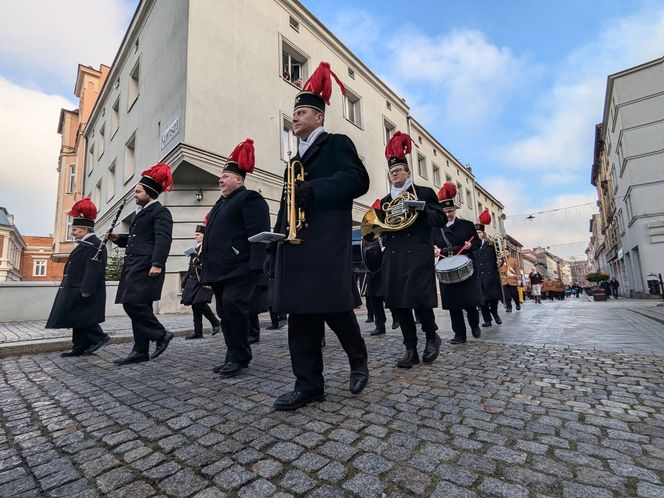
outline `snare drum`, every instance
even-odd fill
[[[456,255],[441,259],[435,266],[435,270],[439,281],[445,284],[452,284],[465,281],[473,275],[473,261],[465,255]]]
[[[366,242],[363,238],[360,229],[354,229],[352,233],[352,268],[354,273],[374,273],[380,270],[382,262],[382,254],[378,241],[372,242]],[[371,249],[378,247],[377,251]]]

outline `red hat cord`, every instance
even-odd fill
[[[159,163],[154,166],[142,172],[141,176],[150,178],[161,186],[161,191],[172,191],[173,185],[173,180],[171,168],[168,164],[163,163]]]
[[[480,215],[478,219],[479,223],[483,225],[489,225],[491,222],[492,218],[488,210],[486,208]]]
[[[402,160],[405,159],[406,155],[411,153],[412,150],[413,140],[408,134],[398,131],[393,134],[385,148],[385,157],[388,159],[395,157]]]
[[[83,218],[91,220],[95,220],[97,216],[97,208],[89,197],[87,197],[80,200],[73,205],[69,213],[70,216],[74,218]]]
[[[332,91],[332,76],[338,84],[343,95],[346,95],[345,87],[336,75],[331,69],[329,63],[325,62],[321,62],[318,67],[304,85],[303,87],[303,91],[308,91],[320,96],[324,100],[327,105],[330,105],[330,99]]]
[[[457,192],[457,188],[455,184],[449,182],[444,184],[441,188],[438,193],[438,200],[441,201],[453,199],[456,197]]]
[[[238,144],[228,157],[228,162],[233,162],[237,164],[240,170],[250,173],[254,172],[255,158],[254,140],[248,138],[239,144]]]

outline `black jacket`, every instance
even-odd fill
[[[200,262],[197,262],[201,247],[195,248],[196,253],[190,256],[189,268],[182,281],[182,286],[181,303],[188,306],[195,304],[210,303],[212,299],[213,293],[212,289],[207,286],[203,286],[200,281],[201,269]]]
[[[105,247],[102,251],[99,263],[92,260],[96,253],[100,243],[99,239],[94,235],[78,243],[70,254],[64,269],[64,275],[45,328],[63,328],[86,327],[98,324],[105,321],[105,302],[106,298],[105,285],[105,272],[107,256]],[[89,297],[83,298],[82,293],[91,294]]]
[[[359,295],[354,285],[352,267],[352,214],[353,200],[367,192],[369,187],[369,176],[357,153],[354,144],[347,136],[323,132],[308,149],[301,159],[298,154],[294,159],[301,160],[314,194],[313,204],[305,210],[308,226],[297,233],[302,242],[298,245],[278,244],[276,248],[275,280],[273,309],[279,313],[328,313],[350,311],[360,304]],[[276,232],[287,233],[286,224],[285,199],[283,194],[275,227]]]
[[[529,276],[530,284],[533,285],[541,285],[543,282],[543,278],[541,274],[542,273],[536,272],[534,273],[530,273]]]
[[[172,240],[172,219],[170,211],[157,201],[134,215],[128,234],[120,235],[116,243],[119,247],[125,247],[125,258],[116,298],[116,304],[133,303],[146,303],[160,300],[166,270],[165,266]],[[162,272],[156,277],[149,277],[149,271],[152,265],[162,268]]]
[[[496,253],[493,245],[486,242],[473,253],[474,263],[474,269],[476,273],[479,287],[484,301],[502,301],[502,292],[499,272],[498,269]]]
[[[445,226],[441,229],[434,230],[434,242],[446,256],[455,255],[459,252],[466,241],[473,237],[470,250],[460,253],[468,256],[472,261],[474,257],[473,253],[479,249],[480,241],[473,223],[467,220],[456,218],[454,223],[450,227]],[[463,282],[452,284],[440,284],[440,289],[443,309],[457,309],[470,308],[483,304],[483,299],[477,281],[477,273],[475,269],[472,276]],[[447,237],[450,247],[444,240],[442,233]]]
[[[249,243],[248,237],[270,229],[269,208],[263,197],[257,192],[241,187],[230,194],[228,198],[220,197],[210,212],[203,242],[203,268],[201,281],[207,284],[245,275],[262,272],[265,258],[265,245],[261,243]]]
[[[434,253],[432,227],[441,227],[444,223],[445,217],[435,192],[430,187],[414,186],[415,192],[419,200],[426,202],[425,210],[418,212],[418,219],[408,228],[397,231],[387,231],[382,234],[382,241],[384,246],[382,270],[385,282],[385,305],[390,308],[437,308],[437,301]],[[393,199],[389,193],[381,201],[382,206]],[[382,222],[384,213],[379,210],[378,215]]]

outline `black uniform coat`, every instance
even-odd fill
[[[314,193],[313,203],[305,210],[308,228],[299,229],[298,236],[302,241],[300,245],[278,244],[276,249],[275,278],[273,301],[274,311],[280,313],[330,313],[351,311],[361,303],[354,281],[352,267],[352,200],[368,192],[369,176],[357,153],[354,144],[347,136],[322,132],[301,158],[297,155],[294,159],[301,161]],[[283,194],[274,231],[287,234],[286,224],[285,199]]]
[[[467,220],[456,218],[452,226],[441,228],[451,245],[448,249],[440,230],[434,230],[434,242],[440,248],[442,253],[448,255],[453,255],[457,254],[466,241],[474,236],[470,250],[461,253],[474,260],[473,253],[479,249],[480,241],[473,223]],[[477,270],[474,270],[473,275],[463,282],[452,284],[440,284],[442,304],[442,309],[462,309],[475,307],[483,304],[483,299],[477,281]]]
[[[70,254],[64,269],[64,275],[45,328],[73,328],[93,326],[105,321],[105,302],[106,298],[105,285],[105,272],[107,256],[105,247],[102,251],[99,263],[92,260],[101,241],[94,235],[82,241],[78,242]],[[80,293],[92,294],[84,299]]]
[[[269,210],[267,203],[259,193],[241,186],[227,197],[220,197],[210,212],[203,242],[203,266],[201,283],[208,284],[218,282],[235,277],[243,276],[253,273],[262,273],[265,256],[265,245],[261,243],[250,243],[247,238],[270,229]]]
[[[194,264],[200,253],[201,245],[195,248],[197,254],[191,254],[189,266],[182,283],[182,288],[181,303],[188,306],[195,304],[211,303],[213,294],[212,287],[204,286],[200,283],[200,277],[201,269]]]
[[[502,294],[500,278],[498,270],[496,254],[494,246],[485,241],[478,250],[473,253],[474,263],[474,270],[477,275],[477,280],[482,296],[485,301],[502,301]]]
[[[118,288],[116,299],[116,304],[133,303],[146,303],[160,300],[162,288],[165,278],[165,265],[170,249],[172,238],[172,219],[170,211],[157,201],[135,214],[130,227],[129,234],[120,235],[115,243],[120,247],[126,248],[123,269]],[[150,277],[149,272],[152,265],[163,269],[158,276]]]
[[[435,193],[430,187],[413,186],[408,189],[415,190],[418,200],[426,202],[425,210],[418,212],[418,218],[411,226],[403,230],[384,232],[381,240],[384,246],[382,270],[385,282],[385,303],[388,308],[434,308],[438,305],[437,301],[434,253],[432,227],[441,227],[446,220]],[[381,204],[391,201],[393,197],[389,194],[381,200]],[[378,214],[381,221],[384,214],[381,210]]]

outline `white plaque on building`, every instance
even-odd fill
[[[161,133],[160,138],[161,150],[163,150],[173,139],[180,131],[180,118],[181,117],[177,116],[169,123]]]

